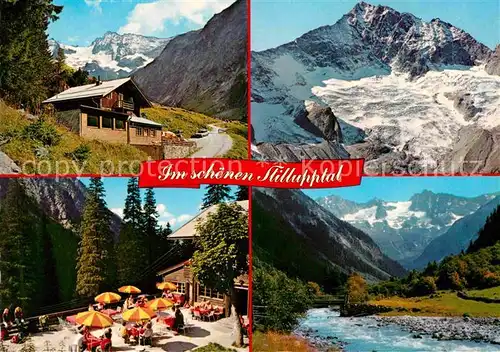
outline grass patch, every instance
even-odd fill
[[[500,317],[500,304],[485,303],[469,300],[464,300],[458,297],[455,292],[445,291],[441,291],[437,294],[426,297],[417,297],[409,298],[393,297],[369,301],[369,303],[392,307],[396,310],[382,315],[406,315],[439,316],[462,316],[465,314],[475,317]]]
[[[4,102],[0,101],[0,140],[9,140],[1,146],[0,150],[7,154],[21,168],[23,173],[32,174],[41,174],[98,173],[134,173],[139,171],[139,165],[141,161],[147,160],[147,154],[132,146],[125,144],[111,143],[95,140],[85,140],[49,118],[45,118],[43,124],[37,121],[30,121],[21,113],[7,106]],[[34,127],[41,127],[44,133],[35,133]],[[51,141],[48,146],[46,141]]]
[[[484,297],[494,299],[500,299],[500,286],[491,288],[479,290],[473,290],[467,291],[467,295],[469,296],[476,297]]]
[[[231,122],[225,122],[217,123],[217,126],[227,129],[227,134],[233,139],[233,144],[230,150],[223,156],[224,158],[239,159],[248,159],[248,125],[241,122],[235,121]]]
[[[221,121],[200,113],[198,113],[180,108],[166,107],[154,107],[150,108],[142,109],[148,119],[163,124],[169,131],[176,132],[180,129],[184,137],[189,138],[200,129],[204,128],[207,129],[209,124],[214,124]]]
[[[283,334],[272,332],[262,333],[264,332],[255,332],[252,337],[252,351],[259,352],[291,351],[298,352],[312,352],[316,350],[310,346],[306,340],[296,336]],[[335,352],[335,349],[330,350]]]
[[[201,352],[236,352],[236,350],[227,348],[215,343],[209,343],[208,345],[198,348],[194,349],[194,351]]]

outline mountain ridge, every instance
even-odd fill
[[[140,68],[146,65],[159,55],[165,46],[173,38],[160,38],[152,36],[145,36],[131,33],[119,34],[113,31],[107,31],[101,36],[94,39],[89,46],[85,46],[71,45],[59,42],[53,39],[49,39],[49,49],[53,57],[55,57],[59,48],[64,50],[67,64],[76,69],[82,69],[88,71],[91,76],[99,77],[104,80],[108,80],[127,77]]]
[[[384,255],[372,239],[360,230],[346,222],[339,219],[318,204],[302,192],[297,190],[265,189],[254,189],[254,199],[260,207],[273,214],[274,218],[280,218],[295,231],[294,235],[304,239],[317,254],[317,258],[322,258],[332,265],[341,269],[343,273],[348,274],[352,271],[357,271],[363,274],[371,281],[375,281],[404,274],[405,270],[396,262]],[[261,234],[261,236],[268,236],[271,234]],[[259,245],[265,248],[264,244]]]
[[[407,201],[391,201],[376,199],[372,199],[365,202],[354,202],[335,195],[317,198],[316,202],[339,218],[348,222],[371,236],[382,249],[385,254],[405,265],[411,265],[412,260],[421,255],[430,242],[443,234],[458,220],[475,212],[498,195],[497,193],[488,194],[472,197],[463,197],[445,193],[435,193],[426,189],[411,196]]]
[[[161,54],[150,63],[133,74],[134,80],[150,99],[164,105],[179,107],[226,119],[246,120],[246,96],[247,86],[246,57],[247,40],[246,31],[246,1],[238,0],[227,8],[212,17],[202,29],[186,33],[175,37],[166,45]]]
[[[457,138],[458,132],[472,124],[482,130],[488,130],[495,126],[496,102],[500,82],[492,76],[484,77],[484,68],[476,65],[492,56],[492,50],[461,29],[437,18],[427,22],[411,14],[399,12],[387,6],[376,6],[361,2],[332,25],[322,26],[307,32],[294,40],[274,48],[252,53],[252,120],[255,142],[255,153],[266,159],[275,157],[273,148],[259,151],[260,144],[285,145],[310,144],[308,153],[315,158],[324,158],[325,149],[319,146],[327,140],[326,135],[320,136],[301,126],[297,121],[300,116],[309,114],[309,105],[329,106],[334,112],[327,118],[341,128],[341,132],[327,142],[336,146],[327,150],[328,158],[336,158],[338,149],[352,158],[366,158],[365,171],[371,173],[391,173],[424,172],[439,168],[445,171],[463,166],[468,170],[473,157],[480,151],[493,157],[496,153],[486,141],[460,142]],[[498,167],[494,162],[488,162],[475,172],[490,172]],[[470,148],[464,156],[453,148],[460,143]],[[447,153],[454,164],[439,163]],[[392,97],[388,100],[380,102],[380,95]]]

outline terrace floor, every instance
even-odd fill
[[[207,345],[212,342],[230,348],[234,338],[232,323],[232,318],[226,318],[213,322],[200,321],[191,319],[190,311],[186,309],[182,309],[186,323],[192,327],[187,331],[185,335],[175,335],[170,331],[165,329],[162,324],[156,323],[156,319],[153,320],[154,342],[154,347],[144,346],[132,346],[125,344],[119,334],[120,324],[116,323],[112,326],[112,351],[160,351],[179,352],[190,351]],[[62,351],[66,352],[74,341],[78,334],[66,328],[61,330],[39,333],[31,336],[31,340],[34,344],[37,351],[52,351],[57,352]],[[9,352],[20,351],[24,344],[17,345],[7,342],[3,345],[7,347]],[[103,330],[93,330],[93,335],[100,336],[103,332]],[[248,351],[248,348],[234,349],[240,351]]]

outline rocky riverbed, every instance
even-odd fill
[[[434,352],[449,351],[491,351],[500,352],[500,320],[493,318],[432,317],[401,316],[395,317],[368,316],[362,317],[341,317],[339,312],[326,308],[318,308],[309,310],[294,333],[308,340],[317,351],[324,352],[337,351],[341,350],[346,352],[373,351],[419,352],[424,351]]]
[[[421,338],[423,334],[439,340],[463,340],[479,342],[486,342],[496,344],[500,344],[500,319],[496,318],[488,318],[434,317],[399,316],[397,317],[373,317],[381,326],[392,324],[396,324],[404,330],[413,333],[413,338]]]

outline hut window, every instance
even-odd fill
[[[99,117],[97,116],[92,115],[88,115],[87,118],[87,126],[95,127],[99,127]]]
[[[143,132],[142,127],[137,127],[136,130],[136,135],[138,136],[142,136],[143,134]]]
[[[204,298],[219,299],[223,300],[223,294],[216,291],[216,290],[208,288],[207,287],[200,284],[199,289],[199,296]]]
[[[118,129],[123,129],[121,130],[125,129],[125,121],[123,120],[115,119],[115,128]]]
[[[183,282],[172,282],[177,285],[177,292],[182,293],[186,293],[186,284]]]
[[[156,130],[152,129],[151,130],[151,137],[156,137]]]
[[[105,128],[112,128],[113,124],[113,118],[109,117],[103,117],[102,120],[102,127]]]

